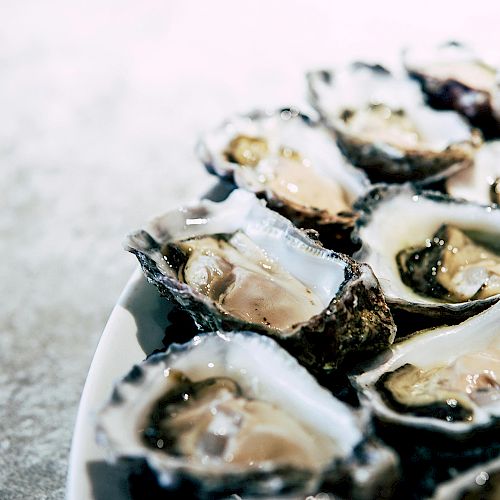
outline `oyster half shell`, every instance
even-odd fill
[[[421,190],[410,185],[395,186],[378,186],[357,202],[356,206],[362,213],[352,236],[362,245],[353,258],[370,265],[379,280],[388,304],[394,308],[433,317],[442,322],[464,318],[476,313],[499,300],[500,295],[494,285],[499,279],[500,250],[498,240],[500,233],[500,209],[448,197],[439,193]]]
[[[438,112],[425,106],[417,84],[411,80],[395,77],[386,69],[379,65],[356,63],[350,66],[333,70],[312,72],[308,74],[309,89],[313,105],[336,135],[339,147],[354,165],[362,167],[373,181],[398,182],[412,181],[429,182],[444,178],[472,164],[475,145],[481,140],[456,112]]]
[[[370,407],[381,420],[395,424],[440,434],[447,439],[479,439],[480,433],[497,432],[500,420],[500,303],[456,326],[435,328],[417,334],[393,346],[390,355],[366,372],[352,379],[363,396],[362,403]]]
[[[237,189],[222,203],[203,202],[168,213],[154,220],[147,231],[142,230],[129,235],[125,248],[137,256],[148,279],[157,286],[161,294],[175,301],[190,313],[201,330],[252,330],[271,336],[317,374],[326,374],[370,351],[379,351],[393,342],[395,326],[376,279],[368,266],[356,263],[348,257],[323,248],[315,243],[283,217],[268,209],[251,194]]]
[[[330,248],[339,248],[340,240],[349,241],[349,235],[356,217],[352,210],[352,202],[369,188],[370,183],[363,171],[351,166],[340,152],[330,132],[320,123],[294,108],[284,108],[273,112],[257,111],[231,117],[218,127],[204,135],[197,147],[198,155],[209,171],[223,178],[232,180],[238,187],[254,193],[267,201],[267,206],[288,218],[298,227],[317,230],[323,243]]]
[[[356,492],[356,485],[362,486],[366,496],[355,494],[357,498],[370,498],[394,480],[397,461],[391,450],[367,442],[361,417],[321,387],[310,374],[272,340],[254,333],[211,332],[197,336],[186,345],[173,344],[167,352],[154,355],[133,369],[116,387],[111,400],[98,416],[98,439],[115,459],[143,458],[156,475],[161,487],[182,497],[209,499],[222,498],[235,494],[251,497],[278,498],[299,498],[305,495],[341,488]]]
[[[488,139],[500,136],[499,104],[498,100],[500,88],[497,68],[485,61],[470,48],[458,42],[454,41],[435,46],[429,46],[423,45],[406,50],[403,57],[404,65],[411,76],[420,82],[423,90],[426,94],[430,105],[439,109],[452,109],[457,111],[467,118],[474,127],[478,127]]]

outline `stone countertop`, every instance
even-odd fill
[[[457,0],[432,4],[432,16],[421,1],[419,11],[410,13],[404,3],[388,2],[339,4],[325,0],[234,2],[229,1],[187,2],[92,0],[69,3],[62,0],[39,2],[24,0],[0,4],[0,238],[2,299],[0,303],[0,499],[63,499],[71,438],[78,402],[95,347],[114,302],[136,265],[134,257],[121,250],[122,236],[158,213],[201,196],[214,182],[192,153],[198,135],[234,111],[303,103],[305,92],[303,71],[360,57],[394,61],[402,46],[424,37],[429,41],[457,38],[496,48],[498,9],[493,2],[475,2],[475,24],[459,8]]]

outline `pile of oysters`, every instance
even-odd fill
[[[382,498],[500,498],[500,286],[500,140],[500,72],[463,44],[453,43],[404,51],[402,71],[391,72],[383,66],[361,63],[307,74],[310,101],[318,116],[307,115],[292,107],[271,112],[257,111],[233,117],[204,136],[197,148],[201,162],[229,188],[224,201],[204,201],[169,212],[127,237],[126,249],[136,255],[148,280],[156,286],[160,294],[189,314],[191,325],[180,322],[173,327],[193,331],[187,344],[175,343],[166,335],[167,351],[153,354],[121,380],[98,418],[97,436],[114,460],[142,459],[155,480],[155,498],[377,499]]]

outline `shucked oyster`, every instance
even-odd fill
[[[457,198],[462,198],[484,204],[495,204],[500,205],[500,141],[490,141],[483,144],[479,149],[475,157],[473,166],[461,171],[446,180],[446,189],[449,194]]]
[[[346,156],[357,166],[364,168],[372,180],[393,182],[416,181],[430,181],[445,177],[471,164],[475,146],[480,140],[476,133],[472,132],[460,116],[453,112],[438,112],[425,106],[416,82],[395,77],[383,67],[357,63],[337,71],[321,71],[310,73],[308,77],[312,102],[327,124],[336,134],[338,144]]]
[[[356,377],[355,382],[365,398],[364,402],[372,408],[381,420],[443,434],[450,439],[478,437],[477,431],[497,430],[500,422],[500,304],[496,304],[486,311],[455,326],[437,328],[423,332],[395,345],[392,349],[392,355],[378,366]]]
[[[500,233],[500,209],[454,199],[438,193],[422,191],[408,185],[386,187],[378,186],[355,205],[362,213],[353,235],[362,245],[355,258],[370,265],[380,282],[388,303],[396,308],[435,317],[443,321],[466,317],[496,302],[500,297],[500,247],[498,240]]]
[[[290,328],[322,312],[324,304],[314,291],[293,276],[271,258],[243,232],[240,230],[231,234],[221,234],[195,237],[176,242],[167,243],[163,251],[166,261],[172,264],[177,270],[179,279],[214,301],[223,313],[233,316],[245,322],[265,325],[272,329],[281,330]]]
[[[155,473],[161,486],[183,497],[207,499],[220,498],[235,494],[251,497],[262,496],[267,498],[296,497],[322,492],[339,491],[360,499],[373,498],[394,480],[396,459],[390,451],[372,442],[368,443],[358,415],[320,386],[309,373],[271,339],[250,332],[236,333],[215,332],[198,336],[186,345],[174,344],[167,353],[155,355],[136,367],[116,388],[111,401],[100,414],[98,422],[98,436],[114,458],[144,458]]]
[[[420,82],[424,91],[427,95],[429,104],[439,109],[454,109],[467,117],[472,125],[481,129],[487,138],[500,137],[499,104],[498,99],[500,90],[497,69],[483,60],[469,48],[457,42],[450,42],[441,45],[430,47],[424,45],[405,51],[404,58],[404,64],[410,75]]]
[[[352,209],[352,202],[368,188],[369,182],[363,172],[350,165],[342,156],[330,134],[321,124],[295,109],[288,108],[269,113],[259,111],[233,117],[211,132],[206,134],[198,146],[199,156],[209,170],[223,178],[231,178],[238,187],[251,191],[266,199],[268,206],[290,219],[296,226],[316,230],[325,244],[332,247],[350,231],[355,219]]]
[[[284,218],[266,208],[250,193],[237,189],[222,203],[203,202],[198,205],[170,212],[152,222],[149,232],[139,231],[131,235],[126,242],[127,249],[137,256],[147,277],[157,286],[161,294],[175,300],[191,314],[201,329],[245,330],[250,329],[273,337],[315,373],[328,373],[337,368],[348,358],[357,358],[367,351],[381,350],[393,341],[395,327],[377,282],[368,266],[358,264],[347,257],[320,247]]]
[[[476,242],[456,226],[448,225],[442,225],[432,238],[427,239],[424,245],[401,250],[396,257],[401,277],[405,284],[424,295],[440,298],[450,302],[461,302],[469,300],[489,298],[500,293],[500,252],[493,252],[483,244]]]

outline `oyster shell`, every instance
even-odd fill
[[[319,112],[328,126],[335,132],[339,146],[352,163],[365,169],[372,181],[402,182],[409,181],[429,182],[446,177],[472,164],[474,147],[480,142],[479,136],[471,130],[459,115],[453,112],[438,112],[425,106],[417,84],[409,80],[395,77],[386,69],[379,65],[357,63],[335,71],[318,71],[307,74],[312,104]]]
[[[268,207],[287,217],[298,227],[317,230],[323,243],[330,247],[338,248],[339,240],[348,238],[356,216],[352,210],[352,202],[371,185],[364,172],[353,167],[343,158],[329,132],[317,121],[293,108],[285,108],[272,112],[256,111],[243,115],[234,116],[203,137],[197,148],[198,155],[209,171],[221,177],[233,180],[237,187],[253,192],[267,201]]]
[[[192,485],[190,498],[221,498],[233,494],[273,498],[312,494],[321,490],[330,491],[350,485],[349,490],[356,493],[356,485],[363,487],[364,494],[354,493],[357,498],[371,498],[386,484],[391,487],[398,462],[389,449],[367,442],[360,416],[321,387],[309,373],[271,339],[250,332],[238,333],[213,332],[197,336],[185,345],[173,344],[167,352],[154,355],[131,371],[115,388],[111,401],[100,413],[98,419],[98,437],[114,459],[144,458],[154,472],[163,488],[174,492]]]
[[[451,195],[457,198],[462,198],[484,204],[500,204],[500,141],[490,141],[483,144],[479,149],[475,157],[474,165],[459,172],[446,180],[446,191]]]
[[[498,241],[500,230],[500,210],[470,202],[457,200],[442,194],[418,189],[409,185],[396,186],[378,186],[357,202],[356,207],[362,214],[352,235],[361,245],[361,249],[354,255],[355,259],[370,265],[380,282],[387,301],[391,307],[434,317],[443,322],[467,317],[496,302],[500,296],[494,285],[498,278],[498,268],[500,252]]]
[[[458,111],[468,119],[472,125],[481,129],[486,138],[500,137],[500,127],[498,103],[499,85],[497,68],[482,59],[470,48],[458,42],[453,41],[436,46],[429,47],[424,45],[406,50],[403,57],[405,67],[411,76],[420,82],[423,90],[427,95],[429,104],[437,109],[452,109]]]
[[[500,421],[500,304],[496,304],[486,311],[455,326],[435,328],[415,335],[391,348],[392,354],[384,359],[373,368],[352,379],[362,395],[362,403],[370,407],[382,421],[440,434],[447,439],[474,439],[480,442],[480,433],[497,432]]]
[[[253,330],[273,337],[316,374],[326,374],[370,351],[381,350],[392,342],[395,334],[395,326],[376,279],[368,266],[356,263],[346,256],[325,249],[315,243],[283,217],[266,208],[250,193],[237,189],[223,203],[206,202],[171,212],[153,221],[148,231],[140,231],[129,235],[125,248],[137,256],[148,279],[157,286],[161,294],[177,302],[191,314],[199,328],[206,330]]]

